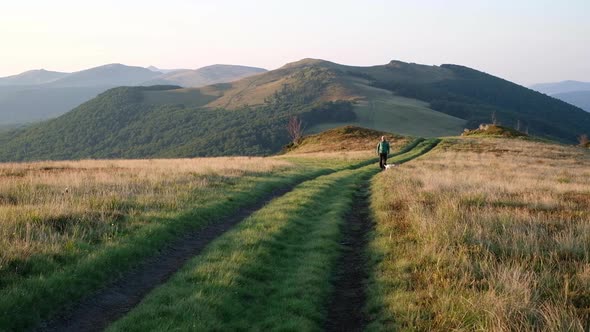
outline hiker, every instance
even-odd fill
[[[390,151],[389,141],[386,141],[385,136],[382,136],[380,141],[377,146],[377,152],[379,156],[379,164],[381,169],[383,170],[387,167],[384,166],[387,164],[387,158]]]

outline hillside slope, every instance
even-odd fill
[[[177,85],[185,87],[199,87],[214,84],[233,81],[264,72],[267,70],[261,68],[232,65],[212,65],[194,70],[188,69],[171,71],[163,74],[154,79],[142,82],[142,85],[156,85],[160,84],[171,85]]]
[[[539,136],[565,142],[574,143],[576,135],[590,131],[590,114],[572,105],[502,79],[467,67],[455,65],[441,65],[453,73],[454,78],[426,84],[401,84],[394,82],[386,83],[376,82],[377,85],[402,95],[419,99],[429,102],[432,108],[438,111],[467,120],[467,127],[475,127],[482,123],[490,122],[494,120],[504,125],[516,127],[518,123],[532,135]]]
[[[50,83],[48,85],[55,87],[73,87],[96,86],[106,86],[135,85],[161,75],[158,73],[142,67],[130,66],[114,63],[72,73]]]
[[[190,100],[189,96],[194,93],[196,104],[202,105],[202,95],[214,99],[203,106],[210,108],[236,109],[246,106],[266,105],[269,99],[279,94],[298,95],[304,104],[333,101],[349,101],[353,103],[354,118],[341,122],[326,122],[319,126],[315,123],[309,123],[308,128],[312,133],[346,124],[350,124],[411,135],[434,136],[458,134],[466,127],[475,127],[482,123],[491,122],[493,114],[502,125],[526,127],[530,134],[560,141],[574,143],[577,135],[590,131],[590,116],[579,108],[510,82],[476,70],[456,65],[429,66],[393,61],[385,65],[366,67],[347,66],[316,59],[304,59],[272,71],[227,84],[212,86],[202,89],[184,89],[184,101]],[[162,97],[169,102],[174,98]]]
[[[463,129],[476,127],[481,123],[490,123],[492,119],[505,126],[518,126],[531,135],[576,144],[578,135],[590,132],[590,113],[561,101],[485,73],[458,65],[427,66],[393,61],[386,65],[367,67],[346,66],[315,59],[305,59],[277,69],[233,82],[217,84],[199,88],[162,87],[113,89],[58,119],[29,128],[1,135],[0,160],[66,159],[70,158],[180,156],[206,156],[240,154],[266,154],[278,152],[289,140],[285,127],[290,117],[300,116],[309,134],[348,124],[357,125],[377,130],[424,137],[458,135]]]
[[[582,109],[590,113],[590,91],[574,91],[572,92],[567,92],[555,94],[552,96]]]
[[[104,91],[106,87],[49,87],[34,85],[36,86],[0,86],[0,125],[11,125],[31,123],[44,120],[58,116],[95,97],[100,93]]]
[[[69,74],[62,72],[49,71],[42,69],[38,70],[32,70],[24,72],[20,74],[0,78],[0,86],[5,86],[34,85],[48,83],[57,80]]]
[[[569,80],[560,82],[543,83],[535,84],[530,87],[532,89],[549,95],[553,95],[557,94],[578,91],[590,91],[590,82],[584,82]]]
[[[360,127],[350,126],[344,126],[335,128],[316,134],[303,137],[298,144],[288,146],[286,152],[293,154],[325,152],[326,153],[348,151],[367,151],[373,155],[376,153],[375,149],[382,136],[386,137],[390,144],[392,152],[397,150],[409,142],[410,138],[395,134]]]
[[[276,135],[283,130],[286,118],[266,110],[240,112],[185,108],[181,105],[169,105],[159,106],[146,103],[143,95],[144,91],[153,90],[178,89],[178,86],[157,86],[153,87],[127,87],[115,88],[101,94],[96,98],[83,104],[59,118],[18,130],[0,133],[0,160],[28,160],[96,158],[133,158],[182,156],[186,157],[242,154],[255,155],[264,155],[278,150],[289,141],[285,135]]]
[[[350,102],[352,107],[342,103],[342,111],[348,115],[338,117],[332,121],[307,122],[307,132],[314,133],[344,125],[353,125],[410,135],[430,136],[449,135],[460,133],[466,124],[465,120],[433,110],[427,103],[411,98],[407,98],[394,94],[390,91],[374,87],[372,75],[388,82],[413,82],[428,83],[453,76],[450,71],[439,67],[403,63],[394,61],[384,66],[364,67],[345,66],[318,59],[304,59],[287,65],[278,69],[234,82],[201,88],[184,89],[180,91],[167,91],[163,93],[148,92],[159,96],[149,98],[153,103],[173,103],[176,99],[183,104],[214,109],[218,108],[236,110],[247,106],[256,107],[268,106],[278,108],[274,103],[280,103],[287,99],[310,106],[319,103],[342,101]]]

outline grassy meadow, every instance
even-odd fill
[[[305,182],[286,195],[276,199],[211,244],[207,250],[187,264],[170,282],[154,291],[131,313],[110,327],[109,331],[152,331],[176,329],[202,331],[229,330],[298,330],[309,331],[321,329],[325,313],[325,305],[330,292],[330,272],[339,253],[338,240],[340,236],[339,227],[352,201],[352,194],[361,177],[366,177],[379,169],[372,165],[358,171],[343,171]]]
[[[323,159],[304,156],[293,156],[288,159],[239,157],[217,158],[143,160],[90,160],[65,162],[9,163],[0,165],[0,311],[9,314],[0,316],[0,330],[20,329],[31,326],[61,307],[87,294],[154,253],[167,243],[187,230],[201,227],[235,211],[239,207],[255,201],[276,188],[348,167],[366,159],[367,154],[325,154]]]
[[[14,267],[14,272],[26,270],[26,264],[19,267],[17,262],[24,263],[27,259],[41,255],[59,255],[64,249],[71,252],[76,250],[76,242],[91,243],[106,242],[124,232],[130,232],[133,228],[142,226],[140,219],[123,221],[124,217],[143,216],[186,208],[190,205],[209,198],[212,191],[221,186],[236,184],[239,178],[249,173],[267,174],[282,168],[290,168],[293,164],[278,159],[248,158],[212,158],[208,159],[176,160],[131,160],[29,163],[31,164],[0,164],[0,258],[0,268]],[[5,274],[0,285],[8,282]],[[9,269],[2,269],[7,275]]]
[[[324,123],[313,126],[308,130],[312,133],[321,132],[328,129],[344,125],[352,125],[405,135],[432,137],[459,134],[465,127],[466,121],[462,119],[431,109],[429,103],[415,99],[395,95],[389,91],[370,86],[361,80],[355,78],[356,83],[354,87],[367,97],[356,102],[353,110],[357,117],[355,121],[343,123]]]
[[[376,227],[372,235],[368,256],[371,261],[371,280],[368,287],[369,299],[367,309],[372,320],[368,330],[471,331],[587,331],[590,327],[590,154],[583,149],[523,140],[484,138],[450,138],[444,140],[434,151],[391,172],[384,172],[374,178],[372,204],[376,220]]]
[[[265,158],[255,157],[131,160],[91,160],[0,164],[0,331],[31,329],[121,275],[186,233],[223,220],[245,206],[260,200],[278,188],[293,187],[291,191],[274,199],[210,243],[200,254],[193,257],[169,280],[149,293],[139,305],[109,327],[109,331],[181,330],[320,330],[325,329],[337,260],[345,253],[342,231],[357,191],[370,181],[374,225],[366,252],[366,314],[368,331],[531,331],[584,331],[590,329],[590,153],[586,149],[522,139],[484,137],[412,138],[391,135],[393,146],[389,161],[400,166],[379,173],[373,148],[382,132],[347,127],[304,138],[300,145],[284,155]]]
[[[109,331],[153,331],[173,329],[203,331],[219,330],[290,331],[321,331],[325,321],[332,287],[331,278],[338,257],[341,253],[342,228],[345,221],[345,215],[351,208],[354,193],[361,184],[379,171],[375,163],[355,170],[345,170],[304,182],[287,194],[272,201],[229,232],[212,243],[207,250],[184,266],[175,277],[152,293],[133,311],[110,327]],[[392,155],[391,162],[401,163],[406,162],[426,152],[439,142],[435,139],[413,141],[397,153]]]

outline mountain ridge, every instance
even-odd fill
[[[170,70],[155,78],[144,82],[140,85],[148,85],[171,84],[179,85],[185,87],[197,87],[214,84],[229,82],[260,73],[267,72],[263,68],[235,65],[219,64],[216,64],[195,69],[186,69]]]
[[[590,113],[590,82],[586,82],[571,80],[566,80],[566,81],[536,84],[531,86],[531,89],[541,92],[580,108]]]
[[[578,107],[590,113],[590,91],[572,91],[570,92],[558,93],[551,96],[556,98]]]
[[[197,73],[198,80],[187,78],[177,80],[169,78],[165,80],[156,81],[157,77],[168,77],[172,75],[176,75],[183,70],[175,70],[165,73],[137,66],[129,66],[117,63],[112,63],[70,73],[54,72],[43,70],[37,70],[29,71],[16,75],[0,78],[0,125],[13,125],[39,121],[49,119],[60,115],[87,101],[108,89],[118,86],[152,85],[156,84],[194,86],[201,86],[210,84],[227,82],[243,78],[266,70],[254,67],[227,65],[218,65],[208,66],[194,70],[184,70],[193,73]]]
[[[572,92],[579,91],[590,91],[590,82],[585,82],[573,80],[566,80],[564,81],[556,82],[540,83],[529,86],[532,89],[548,95],[552,95],[562,93]]]
[[[6,86],[7,85],[36,85],[41,84],[48,83],[68,75],[68,73],[62,72],[53,71],[49,71],[44,69],[36,69],[32,70],[29,70],[19,74],[0,78],[0,85]]]
[[[574,144],[578,135],[590,132],[590,114],[574,106],[486,73],[460,65],[431,66],[399,62],[367,67],[348,66],[315,59],[305,59],[274,70],[232,82],[211,85],[200,88],[183,88],[179,86],[123,87],[111,89],[59,118],[24,129],[0,133],[0,160],[27,160],[50,159],[185,157],[231,155],[265,155],[275,153],[290,141],[285,127],[291,117],[298,116],[307,127],[308,133],[349,125],[405,135],[426,137],[459,135],[464,129],[476,127],[481,123],[497,122],[505,126],[514,126],[535,136]]]

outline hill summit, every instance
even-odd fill
[[[392,148],[406,144],[410,140],[406,137],[399,135],[356,126],[344,126],[335,128],[313,135],[304,136],[298,144],[290,144],[286,146],[285,151],[291,153],[337,152],[346,151],[373,151],[383,135],[392,144]]]

